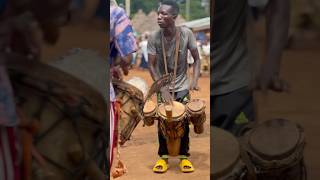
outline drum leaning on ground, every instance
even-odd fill
[[[106,89],[108,86],[109,79],[108,78],[109,76],[106,69],[108,61],[96,52],[91,50],[85,49],[73,49],[65,56],[57,60],[50,63],[50,65],[55,67],[63,71],[67,72],[76,77],[77,77],[91,86],[103,95],[105,101],[108,103],[109,95]],[[113,83],[116,95],[121,104],[120,119],[120,143],[123,144],[128,140],[129,140],[132,133],[135,128],[140,121],[143,107],[143,95],[141,91],[137,88],[123,81],[115,80],[114,79]],[[142,86],[147,86],[142,82],[136,82]]]
[[[302,180],[306,179],[306,174],[303,156],[303,152],[305,144],[305,139],[302,128],[298,125],[288,120],[280,119],[275,119],[264,122],[246,133],[241,142],[243,142],[243,146],[249,157],[254,170],[258,180]]]
[[[143,108],[143,101],[144,99],[142,91],[130,84],[120,80],[114,80],[112,81],[116,94],[117,101],[119,101],[121,106],[120,119],[120,144],[123,145],[126,141],[130,139],[132,133],[136,127],[143,118],[141,114],[142,114]]]
[[[33,157],[37,157],[32,160],[32,175],[31,179],[35,180],[48,179],[62,180],[77,179],[84,179],[89,176],[95,179],[103,178],[103,167],[106,162],[105,155],[107,142],[106,115],[106,104],[102,95],[92,87],[80,80],[64,72],[45,64],[33,62],[30,62],[26,68],[24,65],[9,65],[8,69],[13,87],[17,106],[21,113],[20,119],[26,124],[38,124],[37,128],[30,131],[26,129],[21,129],[21,133],[32,134],[33,138],[29,140],[29,146],[33,142],[34,149],[29,149],[32,153]],[[22,135],[22,139],[27,138]]]
[[[194,99],[189,102],[188,102],[186,106],[188,118],[192,123],[194,126],[194,132],[198,134],[200,134],[204,132],[204,122],[206,121],[205,106],[205,102],[201,100],[197,99]]]
[[[218,180],[246,180],[246,175],[247,171],[244,163],[240,157],[240,147],[239,143],[235,137],[230,133],[226,131],[216,127],[211,127],[211,144],[212,148],[211,149],[211,179]]]
[[[167,105],[163,103],[159,105],[158,110],[158,117],[159,122],[160,130],[163,136],[166,137],[168,151],[170,156],[175,156],[179,155],[181,139],[183,137],[185,130],[184,131],[186,121],[185,117],[186,113],[185,105],[179,102],[175,101],[174,100],[172,105]]]

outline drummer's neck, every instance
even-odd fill
[[[163,28],[163,32],[165,37],[173,37],[175,35],[176,31],[176,26],[174,25],[166,28]]]

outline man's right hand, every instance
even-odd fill
[[[8,17],[1,22],[0,35],[1,42],[0,43],[0,51],[2,51],[6,57],[8,63],[19,63],[20,59],[26,60],[24,59],[31,60],[40,60],[40,37],[38,31],[37,32],[38,25],[32,14],[27,12],[20,15]]]
[[[163,99],[165,102],[166,103],[172,104],[173,98],[172,100],[172,96],[169,91],[167,87],[164,87],[160,89],[161,95]]]
[[[111,67],[110,71],[111,77],[115,79],[122,80],[123,78],[123,73],[120,66],[114,66],[112,67]]]

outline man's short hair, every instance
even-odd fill
[[[176,1],[172,0],[163,0],[161,3],[161,5],[167,5],[171,6],[172,14],[174,15],[178,15],[179,13],[179,6]]]

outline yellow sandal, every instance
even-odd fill
[[[153,167],[153,171],[156,173],[164,173],[168,170],[168,166],[165,160],[164,159],[160,159],[155,163],[157,164]]]
[[[180,163],[180,170],[185,173],[193,172],[194,170],[194,168],[191,162],[187,159],[182,159]]]

